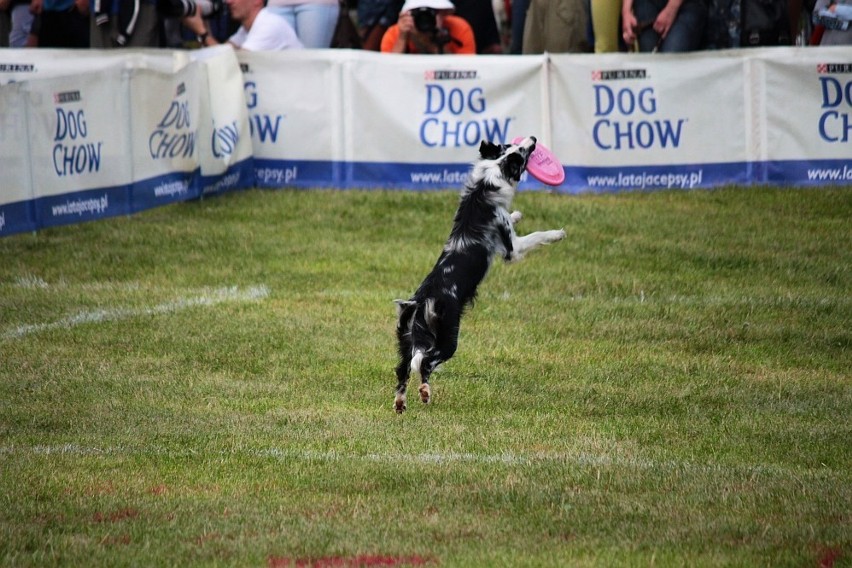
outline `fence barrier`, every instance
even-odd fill
[[[731,183],[800,186],[852,185],[852,51],[847,47],[781,48],[697,52],[689,54],[551,54],[520,56],[405,56],[346,50],[311,50],[259,53],[236,51],[224,46],[201,50],[0,50],[0,236],[133,212],[169,203],[252,187],[440,189],[460,186],[483,138],[506,143],[516,136],[535,135],[563,161],[567,181],[553,190],[565,193],[713,187]],[[520,189],[546,189],[532,178],[525,178]]]

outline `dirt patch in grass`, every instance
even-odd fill
[[[435,562],[434,560],[415,555],[411,556],[371,555],[360,555],[350,557],[336,556],[317,558],[308,558],[268,557],[267,568],[285,568],[289,567],[306,568],[335,568],[388,567],[421,566]]]
[[[93,514],[92,519],[94,523],[116,523],[128,520],[136,519],[141,513],[137,509],[129,508],[125,508],[119,510],[107,513],[103,512],[97,512]]]

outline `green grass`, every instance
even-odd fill
[[[515,202],[525,215],[521,231],[565,226],[567,240],[530,255],[522,264],[493,266],[462,326],[459,352],[433,379],[434,404],[414,403],[402,417],[393,412],[395,299],[409,295],[431,267],[446,237],[457,198],[453,193],[252,191],[0,240],[0,564],[11,566],[297,565],[588,566],[852,566],[852,190],[729,189],[569,197],[525,192]]]

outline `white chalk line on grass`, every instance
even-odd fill
[[[255,457],[272,459],[278,461],[313,462],[355,462],[421,465],[447,465],[466,464],[516,467],[542,465],[564,465],[576,467],[599,468],[619,467],[628,469],[727,475],[746,478],[761,475],[798,479],[805,477],[835,477],[841,473],[821,464],[808,468],[796,468],[773,464],[712,464],[673,460],[658,461],[620,455],[579,452],[574,453],[538,452],[523,454],[509,452],[496,454],[465,452],[435,452],[414,454],[396,453],[349,453],[332,450],[328,451],[297,450],[278,448],[251,448],[215,451],[186,449],[180,450],[154,446],[140,447],[88,447],[75,444],[64,445],[0,446],[0,460],[4,456],[24,455],[84,457],[91,456],[150,456],[154,457],[219,459],[233,457]]]
[[[85,311],[50,323],[22,325],[3,332],[2,337],[6,339],[14,339],[37,333],[58,329],[67,329],[86,324],[110,322],[143,316],[150,316],[168,314],[199,306],[211,306],[228,302],[245,302],[254,301],[268,297],[270,291],[264,284],[241,289],[236,286],[224,287],[208,290],[196,296],[180,298],[176,300],[149,307],[135,308],[115,308]]]

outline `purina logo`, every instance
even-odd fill
[[[822,63],[817,65],[817,72],[821,74],[831,74],[852,73],[852,63]]]
[[[475,70],[429,70],[424,72],[424,79],[428,81],[466,80],[477,79],[479,73]]]
[[[596,70],[591,72],[591,77],[592,81],[611,81],[620,80],[643,79],[648,79],[647,71],[644,69],[625,69],[623,70]]]
[[[80,91],[69,91],[67,92],[60,92],[54,94],[54,99],[56,105],[61,104],[81,101],[81,96]]]
[[[0,63],[0,72],[5,73],[30,73],[35,72],[35,64],[8,63]]]

